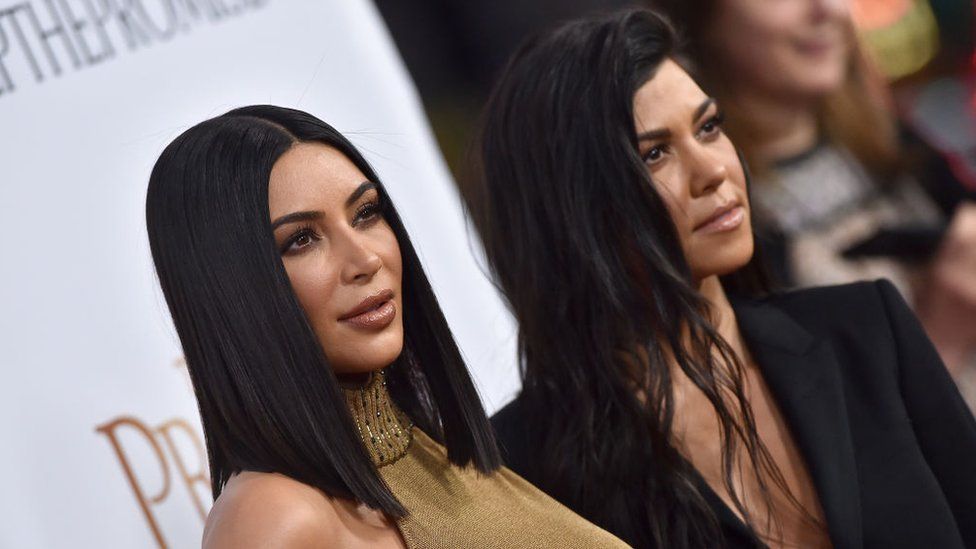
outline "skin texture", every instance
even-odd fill
[[[717,108],[684,70],[672,61],[665,61],[651,79],[636,92],[634,100],[635,125],[639,137],[649,132],[660,136],[665,129],[669,137],[639,140],[639,150],[676,226],[682,247],[701,294],[709,300],[719,332],[744,364],[746,396],[754,414],[758,434],[783,476],[788,490],[799,502],[806,514],[790,503],[786,493],[767,480],[772,492],[772,506],[768,509],[760,495],[759,483],[743,451],[738,457],[742,465],[733,477],[733,484],[766,542],[773,547],[829,547],[827,533],[807,517],[822,521],[822,512],[810,476],[790,432],[742,338],[735,316],[718,277],[746,265],[753,252],[753,237],[749,223],[745,176],[732,144],[722,132],[716,116]],[[674,442],[716,492],[733,511],[732,499],[723,482],[719,422],[711,403],[675,364],[672,371],[675,378],[676,421],[674,427]],[[745,212],[743,222],[734,229],[718,233],[694,229],[719,206],[738,201]]]
[[[402,304],[400,291],[402,271],[399,247],[392,231],[383,219],[378,206],[379,195],[375,189],[368,190],[348,206],[347,201],[366,179],[350,160],[336,150],[320,144],[298,144],[282,156],[272,170],[269,187],[269,208],[272,221],[293,212],[314,211],[322,214],[318,219],[308,222],[285,223],[277,227],[274,234],[284,265],[296,295],[320,341],[330,363],[338,374],[355,374],[375,371],[392,363],[401,352],[403,344]],[[338,320],[369,296],[383,290],[393,290],[396,316],[391,324],[382,330],[366,329]]]
[[[378,207],[379,194],[373,187],[360,194],[367,177],[343,154],[323,144],[295,144],[274,164],[269,184],[269,213],[273,225],[280,217],[299,212],[316,212],[313,219],[283,223],[275,227],[274,236],[293,289],[338,377],[346,383],[361,382],[369,373],[387,366],[399,356],[403,345],[401,289],[402,266],[398,242]],[[401,548],[406,547],[394,523],[382,513],[351,501],[331,497],[317,489],[277,473],[244,471],[231,477],[209,513],[202,546],[207,549],[290,548]],[[340,320],[368,297],[390,289],[396,317],[383,327],[363,327]]]

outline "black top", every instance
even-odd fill
[[[893,285],[883,280],[781,293],[759,300],[731,300],[741,331],[805,459],[820,500],[834,548],[976,548],[976,423],[922,328]],[[525,417],[519,397],[492,417],[506,465],[533,483],[539,480],[533,442],[527,435],[529,422],[545,421],[546,417]],[[729,547],[755,547],[755,537],[706,485],[702,487],[719,519]]]

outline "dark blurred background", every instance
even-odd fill
[[[506,0],[484,1],[462,0],[375,0],[377,5],[417,86],[440,146],[451,169],[457,176],[472,129],[495,76],[507,58],[526,37],[568,19],[633,6],[648,6],[653,3],[618,0]],[[974,4],[965,0],[930,0],[920,4],[930,9],[934,20],[920,22],[904,7],[912,1],[870,0],[852,0],[851,4],[864,41],[885,71],[896,93],[901,113],[911,112],[916,99],[925,86],[948,76],[971,89],[976,69],[973,35],[974,29]],[[943,115],[958,117],[960,108],[976,109],[976,97],[969,95],[969,104],[943,103],[936,113],[925,113],[920,123],[939,124]],[[937,45],[928,44],[925,36],[933,31],[938,35]],[[971,150],[967,162],[976,167],[976,151]],[[948,140],[959,141],[967,136],[951,135]],[[902,114],[905,119],[913,118],[912,114]]]
[[[633,5],[633,2],[614,0],[501,0],[487,2],[464,0],[421,0],[406,2],[395,0],[377,0],[376,2],[416,83],[439,144],[452,171],[457,175],[472,128],[496,74],[508,57],[527,36],[565,20],[587,14]]]

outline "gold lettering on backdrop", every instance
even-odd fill
[[[153,507],[163,502],[171,493],[172,476],[167,457],[168,453],[182,482],[186,489],[201,520],[205,520],[209,503],[202,499],[198,490],[202,486],[208,494],[211,486],[206,452],[200,434],[189,422],[182,418],[171,418],[154,427],[131,415],[122,415],[96,427],[95,432],[106,436],[112,448],[151,532],[159,547],[165,549],[167,545],[162,529],[153,511]],[[150,495],[137,476],[135,467],[117,433],[123,427],[132,429],[144,438],[155,456],[161,471],[163,484],[156,494]],[[176,442],[181,439],[190,441],[197,456],[184,456],[187,450],[182,451]],[[190,381],[182,357],[173,363],[183,369],[184,376]]]
[[[165,548],[166,544],[161,531],[150,509],[150,504],[158,504],[168,495],[170,486],[170,474],[165,457],[151,430],[142,422],[132,416],[124,416],[96,427],[96,431],[107,436],[114,450],[143,513],[156,540],[161,548]],[[163,474],[163,485],[158,494],[148,499],[134,473],[130,462],[120,443],[115,430],[121,426],[128,426],[134,428],[143,435],[150,445],[157,457]]]
[[[194,483],[198,483],[209,492],[210,488],[210,482],[205,451],[195,431],[186,421],[177,418],[170,420],[158,427],[157,431],[165,441],[172,455],[173,459],[190,495],[192,500],[200,515],[201,519],[205,520],[207,512],[198,492],[194,487]],[[185,462],[171,436],[170,431],[174,428],[181,431],[192,441],[197,454],[198,469],[193,474],[189,473]]]

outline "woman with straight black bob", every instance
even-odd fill
[[[488,262],[518,321],[523,385],[521,394],[492,419],[506,465],[560,501],[634,546],[667,548],[742,547],[976,547],[976,425],[922,329],[890,282],[882,281],[783,293],[768,293],[754,249],[746,171],[735,148],[723,132],[721,110],[676,61],[675,37],[668,22],[651,11],[628,11],[605,17],[575,21],[527,41],[505,67],[484,111],[473,176],[465,185],[465,199],[486,247]]]
[[[623,543],[569,511],[499,464],[498,451],[481,403],[405,229],[378,178],[352,144],[333,128],[305,112],[272,106],[253,106],[234,110],[188,129],[165,149],[152,171],[147,198],[147,224],[153,260],[185,354],[205,432],[215,502],[205,528],[203,545],[208,548],[287,547],[544,547],[623,547]]]

